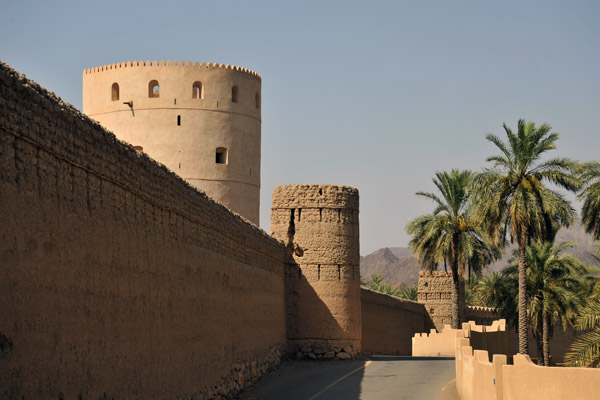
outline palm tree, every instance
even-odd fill
[[[565,361],[568,366],[589,367],[600,367],[600,300],[597,296],[596,298],[588,302],[588,304],[579,311],[578,316],[575,322],[575,330],[583,332],[572,344],[570,348],[570,352],[565,355]]]
[[[398,297],[400,296],[400,291],[394,288],[390,285],[384,282],[382,276],[379,274],[375,274],[371,276],[371,280],[365,283],[368,288],[378,292]]]
[[[534,123],[519,120],[516,135],[505,123],[503,126],[508,139],[506,143],[491,133],[485,137],[500,150],[501,154],[487,159],[494,167],[486,169],[475,178],[475,184],[477,215],[485,225],[487,232],[496,245],[504,245],[508,236],[518,244],[519,286],[518,324],[519,342],[519,353],[528,354],[527,335],[526,257],[525,248],[528,243],[545,239],[556,226],[570,225],[576,213],[567,200],[559,193],[544,186],[544,182],[549,182],[568,190],[575,191],[580,187],[579,180],[574,174],[578,164],[566,158],[556,158],[541,162],[540,157],[548,151],[554,149],[558,134],[550,132],[551,126],[543,124],[537,128]]]
[[[418,291],[417,286],[411,286],[405,288],[401,290],[399,295],[398,297],[414,301],[417,301],[418,297]]]
[[[507,283],[500,272],[492,272],[491,274],[480,277],[477,282],[474,288],[473,299],[478,305],[495,308],[497,311],[502,308],[503,299],[510,295],[506,292]]]
[[[475,298],[476,292],[476,287],[480,279],[481,278],[479,274],[468,274],[465,283],[465,296],[466,304],[472,306],[478,306],[482,305],[478,303],[476,297]]]
[[[600,280],[596,279],[595,281],[586,305],[579,310],[577,318],[575,322],[575,329],[583,333],[571,345],[570,352],[565,355],[565,361],[568,366],[591,367],[600,367]],[[593,255],[600,261],[600,257],[596,254]]]
[[[538,363],[549,367],[550,360],[549,345],[554,323],[559,321],[564,331],[571,325],[577,310],[582,304],[587,285],[588,268],[579,260],[568,254],[561,254],[563,250],[576,246],[572,243],[563,243],[554,247],[550,241],[542,243],[534,243],[526,247],[528,308],[531,319],[531,327],[537,341],[538,349]],[[518,275],[518,256],[511,265],[504,271],[515,280]]]
[[[449,172],[438,172],[433,180],[440,194],[418,192],[417,195],[426,197],[434,201],[436,207],[433,213],[421,216],[410,222],[406,229],[412,237],[410,245],[415,255],[420,261],[423,268],[428,269],[437,268],[437,264],[443,261],[449,264],[453,275],[452,308],[452,327],[456,329],[460,328],[459,297],[460,278],[463,274],[466,265],[481,266],[495,258],[495,253],[490,248],[486,239],[479,226],[471,217],[471,206],[469,200],[469,189],[473,175],[472,171],[463,171],[453,170]]]
[[[582,175],[583,185],[583,190],[579,197],[584,199],[581,213],[582,215],[582,220],[587,232],[592,234],[596,240],[600,239],[600,163],[598,162],[584,164]]]

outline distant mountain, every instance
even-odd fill
[[[383,277],[383,281],[395,287],[402,286],[412,286],[418,279],[418,272],[421,268],[416,258],[413,257],[410,248],[402,247],[392,247],[388,248],[382,248],[361,258],[360,271],[362,279],[369,280],[373,274],[379,274]],[[567,251],[589,265],[600,267],[600,263],[590,254],[597,250],[591,236],[586,233],[584,228],[581,224],[577,223],[570,228],[560,230],[557,235],[556,243],[567,242],[577,242],[578,246]],[[506,249],[504,257],[497,262],[489,266],[485,271],[499,271],[506,267],[517,245],[512,245]]]
[[[361,257],[360,272],[363,279],[368,280],[375,274],[380,274],[385,282],[395,287],[402,286],[412,286],[418,278],[418,272],[420,269],[417,259],[412,256],[410,248],[394,247],[392,248],[382,248],[364,257]]]
[[[554,244],[559,244],[563,242],[573,242],[578,243],[576,247],[564,251],[574,256],[588,265],[593,266],[600,267],[600,264],[591,254],[596,251],[596,247],[591,236],[585,232],[585,229],[578,221],[569,228],[564,228],[559,230]],[[517,248],[516,244],[513,244],[506,248],[504,256],[498,261],[487,267],[487,271],[500,271],[507,266],[514,252]]]

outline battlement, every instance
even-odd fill
[[[484,314],[491,314],[489,315],[495,314],[494,308],[489,307],[477,306],[467,306],[468,311],[470,312]]]
[[[358,209],[359,203],[358,190],[352,187],[339,185],[318,184],[314,185],[302,184],[288,185],[275,187],[273,192],[272,209],[315,208],[331,208],[336,209],[345,208]]]
[[[487,325],[499,317],[498,313],[494,309],[489,307],[471,306],[467,306],[466,312],[466,316],[468,320],[472,320],[479,324]]]
[[[452,276],[452,272],[438,271],[425,271],[421,270],[420,272],[419,270],[419,277],[450,277]]]
[[[186,62],[182,60],[181,62],[177,61],[177,60],[173,62],[169,60],[166,62],[162,60],[159,62],[155,60],[151,62],[148,60],[146,61],[130,61],[111,64],[84,69],[83,74],[84,75],[119,69],[120,68],[154,67],[173,67],[186,68],[209,69],[217,69],[226,70],[243,73],[258,79],[261,80],[261,76],[256,72],[246,68],[227,64],[211,63],[202,62],[202,63],[197,62],[193,63],[190,61]]]

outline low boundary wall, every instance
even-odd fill
[[[415,334],[412,340],[412,352],[413,356],[418,356],[433,357],[437,356],[450,357],[455,357],[456,351],[456,340],[464,338],[470,338],[471,345],[476,349],[492,350],[497,353],[508,354],[508,333],[506,330],[506,321],[502,319],[503,320],[495,321],[489,326],[485,326],[477,325],[472,321],[462,324],[462,329],[452,329],[449,325],[445,325],[442,331],[438,333],[435,329],[431,329],[430,333],[419,333]]]
[[[553,334],[550,341],[551,364],[561,364],[564,362],[564,358],[575,338],[576,334],[572,327],[568,327],[564,332],[560,323],[556,323],[551,330]],[[478,325],[491,325],[493,321],[502,318],[495,312],[493,308],[474,306],[467,306],[466,315],[468,321],[473,321]],[[516,329],[509,329],[509,352],[503,354],[516,354],[518,351],[518,334]],[[530,326],[528,336],[530,353],[532,357],[536,356],[537,344]]]
[[[45,398],[91,399],[108,398],[212,398],[230,394],[256,380],[265,371],[279,363],[285,340],[285,313],[283,263],[284,245],[187,184],[173,173],[124,143],[69,105],[0,62],[0,276],[0,399]]]
[[[508,357],[504,354],[493,354],[493,350],[475,350],[471,345],[471,338],[458,338],[456,342],[456,388],[461,400],[560,400],[564,399],[593,400],[598,398],[598,394],[600,378],[600,369],[588,368],[544,367],[533,364],[529,356],[517,354],[513,356],[513,365],[508,364]]]
[[[362,330],[362,354],[407,355],[411,355],[411,339],[414,334],[429,329],[433,325],[423,305],[409,300],[401,299],[364,288],[361,288]]]
[[[413,336],[412,341],[412,356],[437,357],[454,357],[455,351],[454,343],[456,339],[460,339],[466,336],[463,330],[450,329],[450,325],[446,325],[439,334],[435,329],[431,329],[429,334],[425,333],[418,333]]]

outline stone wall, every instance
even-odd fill
[[[429,330],[433,325],[423,305],[411,301],[398,298],[364,288],[361,288],[362,341],[362,354],[405,355],[411,355],[411,339],[417,333]]]
[[[273,236],[283,241],[286,245],[285,275],[287,314],[287,337],[290,351],[298,356],[321,359],[335,358],[344,359],[360,355],[361,333],[361,302],[360,297],[358,191],[351,187],[330,185],[288,185],[274,188],[271,215],[271,229]]]
[[[285,341],[283,244],[186,184],[174,174],[119,140],[70,106],[1,63],[0,68],[0,275],[0,371],[0,399],[45,398],[93,399],[106,398],[213,398],[231,393],[255,381],[262,373],[279,362]]]
[[[452,300],[453,278],[451,272],[435,271],[431,272],[427,271],[419,271],[418,292],[418,302],[424,305],[438,331],[442,330],[446,324],[452,325]],[[466,311],[464,282],[461,278],[460,283],[459,295],[460,303],[459,308],[460,322],[466,321]]]

